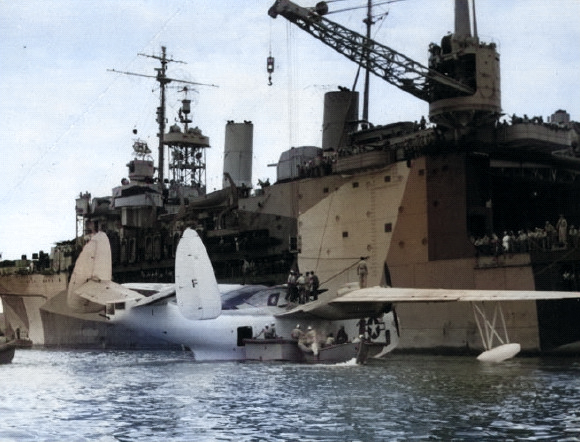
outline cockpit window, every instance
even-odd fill
[[[238,309],[242,305],[257,292],[258,292],[268,288],[262,285],[253,285],[249,286],[245,286],[241,288],[233,290],[222,295],[222,310],[231,310]]]
[[[279,300],[280,294],[280,292],[274,292],[276,293],[272,293],[269,295],[267,305],[270,306],[277,306]]]
[[[275,306],[277,305],[279,301],[285,299],[287,288],[282,286],[278,287],[275,287],[260,291],[256,293],[246,301],[247,304],[254,307]]]

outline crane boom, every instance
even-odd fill
[[[384,80],[413,95],[430,103],[436,99],[431,92],[430,82],[434,81],[448,88],[452,95],[459,96],[471,95],[475,93],[474,89],[448,76],[427,67],[388,47],[321,16],[328,11],[325,2],[320,2],[315,9],[304,8],[288,0],[277,0],[267,13],[273,18],[280,15],[343,55]]]

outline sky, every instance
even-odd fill
[[[211,138],[207,156],[207,189],[222,188],[224,129],[227,120],[254,122],[253,183],[267,178],[275,183],[275,168],[270,166],[291,146],[320,145],[324,94],[341,86],[352,87],[358,66],[281,17],[272,20],[266,13],[274,0],[0,0],[0,178],[0,251],[3,259],[16,259],[42,250],[46,252],[57,242],[76,237],[75,198],[86,190],[94,196],[108,196],[127,174],[126,164],[132,159],[133,130],[150,145],[157,160],[155,112],[159,102],[159,87],[153,79],[112,73],[110,69],[154,76],[159,61],[138,54],[159,55],[163,45],[172,59],[186,62],[168,64],[168,77],[219,86],[198,86],[191,92],[193,124]],[[479,39],[497,43],[501,59],[502,105],[504,113],[548,117],[558,109],[566,110],[574,121],[580,121],[580,53],[579,0],[479,0],[476,5]],[[428,45],[453,30],[453,0],[406,0],[375,7],[375,12],[389,12],[374,27],[372,38],[426,65]],[[417,120],[428,115],[428,104],[375,77],[371,79],[370,119],[375,124]],[[328,15],[331,19],[363,34],[364,9]],[[167,116],[171,125],[183,97],[175,83],[169,88]],[[365,4],[364,0],[329,1],[330,11]],[[269,87],[265,58],[275,56],[275,70]],[[316,1],[297,0],[303,6],[313,6]]]

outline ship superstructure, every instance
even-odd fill
[[[183,82],[167,77],[166,65],[170,62],[163,47],[162,54],[158,59],[161,65],[155,78],[160,85],[160,106],[157,111],[160,141],[158,163],[154,165],[150,149],[144,141],[136,139],[133,146],[135,158],[128,164],[129,179],[124,179],[121,186],[114,188],[111,197],[97,198],[82,194],[77,201],[78,231],[87,234],[99,231],[106,231],[112,244],[114,279],[120,282],[148,281],[172,283],[175,252],[181,232],[188,227],[195,228],[204,239],[219,280],[223,282],[254,282],[274,284],[283,280],[296,255],[290,251],[289,244],[296,236],[294,211],[279,194],[280,190],[270,190],[265,182],[261,189],[252,190],[253,125],[251,121],[240,122],[228,121],[225,128],[223,189],[208,193],[206,189],[206,151],[210,146],[210,140],[191,119],[191,101],[187,96],[189,81],[182,90],[185,94],[175,122],[166,131],[166,119],[164,86],[170,82]]]

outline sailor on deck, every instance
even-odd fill
[[[342,344],[348,342],[348,336],[345,330],[345,329],[344,325],[341,325],[337,333],[336,340],[336,344]]]
[[[295,328],[292,330],[291,334],[291,338],[294,340],[299,341],[303,338],[304,334],[300,327],[300,324],[297,324]]]
[[[361,257],[361,259],[358,264],[357,269],[357,273],[359,277],[359,284],[360,288],[365,288],[367,284],[367,279],[368,269],[365,257]]]
[[[263,338],[266,339],[270,339],[270,334],[271,334],[268,323],[265,326],[255,338],[256,339],[263,335]]]
[[[309,346],[310,346],[316,342],[317,338],[316,331],[310,326],[309,325],[305,336],[306,340],[306,345]]]
[[[325,343],[326,346],[330,346],[335,344],[335,339],[332,332],[330,332],[327,337]]]

